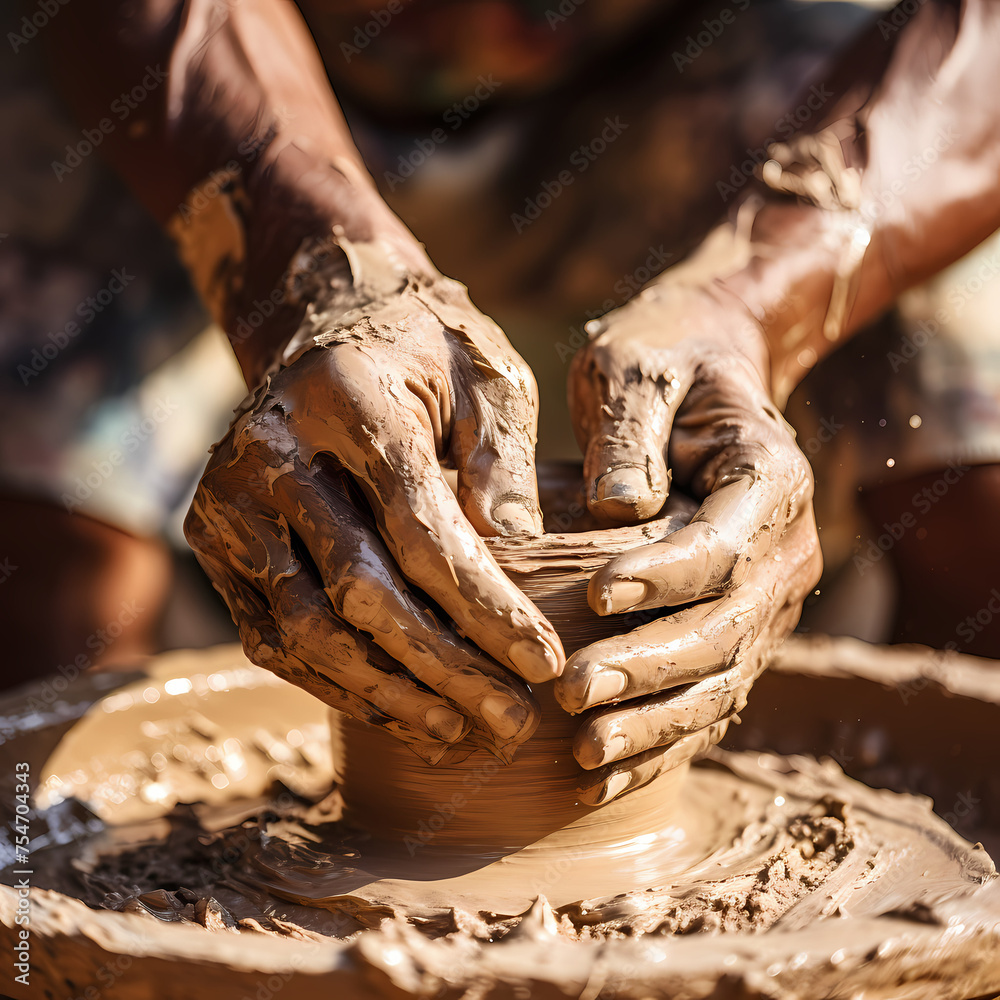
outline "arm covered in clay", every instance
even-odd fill
[[[591,510],[609,520],[634,521],[656,514],[673,482],[703,502],[692,523],[663,542],[617,557],[591,580],[590,603],[602,614],[702,602],[619,638],[592,645],[571,658],[556,690],[571,712],[602,705],[582,726],[575,749],[581,765],[592,770],[584,792],[594,802],[613,797],[688,759],[722,736],[728,719],[742,708],[753,681],[798,618],[803,600],[820,576],[821,562],[812,506],[812,472],[778,411],[795,385],[817,361],[889,306],[900,293],[968,252],[1000,226],[1000,6],[995,0],[926,0],[910,17],[903,8],[885,14],[847,55],[829,84],[837,97],[831,113],[815,130],[770,148],[758,186],[686,262],[665,272],[631,302],[593,324],[593,337],[575,359],[569,382],[574,421],[585,455]]]
[[[127,125],[107,132],[107,152],[141,197],[170,230],[206,302],[229,336],[253,393],[210,460],[185,525],[192,547],[230,608],[250,658],[304,687],[338,709],[384,727],[433,761],[459,740],[485,746],[504,756],[535,729],[538,709],[524,682],[551,679],[562,670],[564,655],[555,631],[488,556],[480,536],[540,531],[534,464],[537,395],[532,375],[495,324],[472,307],[464,287],[438,274],[415,239],[383,203],[355,148],[298,9],[285,0],[98,0],[68,8],[52,25],[56,55],[83,121],[100,123],[121,101],[134,100]],[[442,462],[458,470],[458,500],[442,475]],[[145,78],[146,96],[139,103],[127,94]]]

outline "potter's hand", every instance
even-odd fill
[[[189,541],[231,610],[249,659],[280,674],[343,712],[385,728],[432,762],[462,739],[509,757],[512,745],[525,741],[537,725],[537,708],[524,682],[549,680],[560,672],[565,657],[554,629],[496,566],[478,535],[536,533],[541,529],[534,470],[536,391],[531,373],[494,324],[473,308],[462,286],[440,277],[405,280],[380,300],[309,312],[308,334],[289,364],[272,371],[214,452],[185,523]],[[440,461],[458,468],[458,500],[447,484]]]
[[[812,472],[768,394],[763,337],[742,306],[723,304],[695,287],[654,287],[602,322],[603,330],[575,357],[570,384],[572,417],[585,457],[590,511],[608,522],[631,523],[656,515],[668,494],[672,465],[674,485],[702,502],[691,523],[664,540],[616,557],[590,581],[589,601],[602,616],[702,602],[581,650],[571,657],[556,687],[560,703],[571,712],[607,705],[587,715],[574,744],[577,761],[589,771],[581,789],[585,802],[600,803],[694,757],[723,736],[729,719],[745,705],[748,691],[775,647],[796,624],[803,600],[818,579],[821,561],[811,502]]]

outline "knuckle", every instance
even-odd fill
[[[353,342],[327,344],[316,356],[315,363],[321,367],[326,377],[335,385],[339,386],[356,380],[360,374],[377,378],[380,367],[376,357],[380,353],[370,343],[364,348]]]
[[[271,630],[262,631],[254,622],[240,622],[239,627],[239,633],[244,653],[249,660],[256,665],[265,667],[273,660],[280,650],[280,645],[277,634]]]

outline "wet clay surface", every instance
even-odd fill
[[[616,844],[551,851],[543,844],[493,860],[424,845],[416,851],[369,836],[338,820],[341,805],[337,796],[315,804],[293,795],[263,803],[243,822],[216,831],[219,815],[184,810],[170,818],[167,836],[128,846],[127,838],[146,838],[151,831],[138,828],[94,841],[87,850],[53,851],[45,860],[40,885],[77,896],[92,905],[170,921],[193,922],[217,930],[286,934],[301,931],[341,938],[388,921],[402,921],[432,939],[455,934],[483,941],[499,941],[526,921],[570,939],[679,934],[803,929],[822,918],[923,912],[993,878],[994,867],[985,852],[962,841],[920,800],[864,788],[810,759],[716,753],[714,762],[694,768],[685,791],[687,807],[671,826]]]
[[[344,968],[437,970],[442,982],[544,983],[538,962],[550,963],[569,995],[586,995],[575,971],[596,961],[590,947],[604,948],[605,976],[623,984],[619,996],[720,996],[707,983],[766,960],[789,976],[824,975],[810,982],[893,984],[932,968],[951,977],[946,991],[874,992],[873,997],[985,995],[990,965],[1000,951],[989,930],[997,921],[993,866],[985,852],[960,839],[923,799],[873,790],[844,777],[835,764],[769,754],[717,752],[691,769],[682,796],[665,818],[615,817],[614,810],[642,800],[643,788],[595,812],[632,825],[632,837],[597,846],[539,843],[492,858],[463,856],[452,844],[384,842],[342,821],[340,794],[325,795],[315,781],[324,774],[323,709],[310,716],[295,702],[308,696],[244,662],[232,648],[225,654],[174,654],[166,669],[138,676],[119,689],[89,690],[95,707],[49,745],[39,731],[59,726],[54,717],[29,725],[7,704],[12,753],[32,752],[47,809],[35,819],[37,833],[48,827],[50,844],[34,854],[38,935],[52,936],[62,968],[74,967],[79,944],[99,932],[100,948],[137,947],[147,956],[182,946],[181,968],[200,947],[184,930],[219,940],[198,962],[228,961],[231,990],[246,989],[241,964],[262,968],[306,944],[344,947]],[[218,791],[215,773],[231,780],[213,804],[164,808],[178,790],[197,798],[198,781]],[[136,755],[114,767],[115,748],[99,741],[111,718]],[[255,725],[243,704],[231,712],[225,705],[239,696],[267,704],[274,724]],[[173,751],[185,726],[204,733],[192,758]],[[671,978],[688,960],[703,965],[685,994]],[[657,967],[657,949],[678,947],[691,941],[665,968]],[[191,997],[211,978],[202,967],[183,986]],[[72,790],[91,801],[106,824],[69,796]],[[423,979],[404,980],[404,995],[421,995]],[[393,995],[387,982],[351,995]],[[130,774],[136,796],[114,802]],[[83,937],[63,935],[89,912]],[[749,934],[762,943],[747,953],[737,943]],[[491,956],[493,947],[507,948],[501,970]],[[75,736],[72,759],[58,755]],[[290,730],[285,698],[298,722]]]
[[[951,927],[947,908],[974,904],[996,878],[988,852],[962,839],[923,798],[872,789],[845,776],[837,763],[792,755],[708,749],[723,733],[678,729],[673,748],[646,770],[630,767],[624,787],[614,763],[588,757],[595,721],[614,711],[615,695],[593,696],[576,675],[530,686],[539,722],[512,760],[469,742],[430,762],[386,729],[333,713],[315,699],[229,649],[168,655],[116,688],[100,677],[81,678],[73,722],[65,732],[56,707],[37,718],[38,693],[8,706],[6,727],[39,765],[41,820],[48,827],[32,857],[35,890],[134,922],[146,939],[165,943],[181,927],[245,942],[244,959],[255,957],[261,939],[354,947],[369,934],[405,942],[399,953],[421,964],[432,944],[463,950],[460,974],[477,977],[489,947],[532,944],[540,957],[554,941],[583,945],[700,938],[717,942],[717,973],[723,971],[731,940],[747,936],[810,934],[804,955],[833,958],[845,917],[855,926],[888,918]],[[576,651],[643,625],[634,615],[598,615],[587,602],[593,574],[612,557],[667,538],[689,521],[693,504],[677,497],[661,519],[626,529],[602,530],[579,516],[570,526],[588,530],[488,541],[495,562],[556,628],[572,665]],[[679,654],[670,661],[678,718],[699,671]],[[969,667],[955,682],[967,696],[989,702],[992,687]],[[641,707],[630,707],[617,731],[626,748]],[[810,675],[793,658],[778,665],[794,682]],[[820,673],[831,684],[845,655],[833,653]],[[913,681],[902,667],[877,675],[883,683]],[[686,610],[688,629],[705,632],[697,606]],[[859,684],[867,663],[845,656]],[[579,717],[566,710],[594,704]],[[652,667],[640,658],[632,674]],[[551,513],[548,528],[563,526]]]

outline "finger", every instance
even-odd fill
[[[458,638],[408,587],[378,535],[364,524],[345,493],[337,487],[337,478],[318,462],[313,467],[311,479],[303,481],[301,475],[285,475],[275,482],[274,489],[284,509],[295,511],[291,525],[308,550],[318,568],[325,591],[338,617],[371,637],[389,656],[403,664],[415,678],[457,706],[500,745],[524,742],[534,731],[540,718],[537,704],[524,684],[472,646]]]
[[[312,679],[311,691],[334,708],[342,703],[341,690],[364,700],[378,711],[422,732],[424,739],[453,743],[463,739],[472,723],[447,702],[422,687],[392,663],[361,635],[352,634],[336,620],[330,603],[313,571],[294,556],[286,524],[281,517],[262,514],[248,517],[230,508],[226,517],[217,506],[211,520],[225,547],[227,580],[223,585],[238,604],[242,593],[256,594],[255,612],[242,601],[237,619],[245,649],[252,661],[266,667],[275,649],[297,659]],[[206,492],[202,510],[215,499]]]
[[[482,535],[538,535],[543,531],[535,468],[535,451],[537,431],[537,389],[533,375],[520,359],[514,356],[503,377],[484,378],[478,372],[474,384],[456,401],[456,414],[451,437],[451,458],[458,471],[458,497],[460,506],[473,527]]]
[[[857,169],[846,165],[842,147],[837,137],[827,130],[813,135],[800,135],[788,143],[775,143],[767,148],[768,158],[760,168],[760,177],[771,188],[804,197],[827,209],[857,208],[860,203],[861,191],[860,174]]]
[[[300,660],[318,680],[362,698],[380,712],[423,732],[426,739],[455,743],[466,737],[472,722],[444,699],[425,688],[391,661],[375,644],[359,634],[343,627],[337,620],[319,581],[305,565],[296,574],[277,579],[269,595],[280,640],[280,648]]]
[[[184,523],[185,535],[199,563],[224,601],[243,638],[245,630],[262,633],[275,630],[270,608],[258,583],[259,574],[255,571],[255,556],[251,555],[244,541],[251,533],[232,523],[225,509],[203,483],[198,489]]]
[[[578,790],[581,802],[587,805],[596,806],[606,803],[628,791],[633,791],[650,782],[661,774],[671,771],[697,758],[722,739],[729,725],[729,720],[724,720],[694,734],[682,738],[665,750],[657,748],[587,773]]]
[[[756,665],[749,658],[729,670],[708,677],[676,692],[651,697],[638,704],[634,703],[600,711],[582,725],[574,740],[574,756],[583,768],[591,770],[654,748],[666,746],[728,718],[744,707],[747,693],[754,677]]]
[[[308,397],[295,400],[296,411],[303,413],[316,448],[336,454],[367,493],[382,536],[404,576],[426,592],[449,614],[459,631],[486,652],[530,682],[541,682],[559,675],[566,659],[556,632],[524,594],[504,575],[462,512],[442,473],[426,413],[402,382],[365,351],[348,344],[329,349],[328,374],[338,392],[326,400],[322,410],[314,410]]]
[[[272,473],[268,490],[258,489],[255,514],[245,514],[232,503],[232,490],[225,490],[226,503],[217,499],[211,485],[201,484],[189,518],[191,543],[204,551],[211,546],[216,562],[269,593],[280,577],[298,572],[301,567],[292,554],[287,520],[259,505],[271,494],[278,508],[289,511],[295,529],[318,564],[335,608],[346,622],[372,634],[390,656],[406,665],[412,673],[469,715],[487,739],[488,749],[504,751],[528,738],[537,726],[539,711],[526,686],[439,623],[431,611],[409,593],[379,537],[365,525],[344,488],[344,474],[332,473],[321,455],[309,471],[296,461]],[[231,607],[236,621],[247,620],[248,610]],[[231,584],[225,587],[227,594],[236,595],[237,589]],[[253,464],[244,462],[241,468],[245,475]]]
[[[516,353],[497,324],[468,306],[466,288],[449,279],[440,279],[432,289],[419,289],[415,297],[462,347],[448,356],[450,383],[456,387],[453,420],[448,417],[447,379],[441,379],[441,390],[434,388],[434,376],[425,373],[426,384],[433,389],[430,394],[409,382],[412,391],[423,400],[432,424],[451,429],[447,451],[458,473],[459,503],[473,528],[484,536],[538,534],[542,529],[535,474],[535,446],[538,404],[537,386],[530,368]]]
[[[606,521],[633,523],[653,517],[660,510],[670,489],[670,475],[665,458],[674,412],[689,386],[653,362],[639,358],[626,361],[594,344],[582,363],[585,371],[572,373],[572,418],[581,436],[585,454],[584,475],[588,488],[588,506],[594,515]]]
[[[588,601],[595,612],[603,615],[641,609],[675,605],[725,593],[745,581],[754,564],[781,534],[788,514],[787,486],[766,475],[743,472],[708,496],[691,522],[663,541],[627,552],[613,559],[589,580]]]
[[[426,731],[384,713],[367,700],[334,684],[304,661],[285,650],[282,635],[271,604],[259,588],[258,583],[273,593],[276,582],[302,572],[296,586],[306,587],[309,571],[294,558],[287,533],[281,530],[279,523],[263,513],[259,519],[263,530],[255,530],[233,508],[220,506],[210,489],[200,487],[185,523],[185,532],[207,574],[230,608],[248,659],[309,692],[330,707],[382,729],[406,743],[421,759],[433,764],[449,751],[449,746]]]
[[[449,750],[447,745],[435,739],[433,743],[429,742],[426,732],[385,714],[363,698],[331,684],[309,667],[307,663],[277,647],[271,646],[258,646],[253,661],[307,692],[331,707],[358,720],[377,727],[415,748],[416,752],[426,760],[430,750],[437,759]]]
[[[568,712],[576,713],[595,706],[629,700],[684,685],[728,667],[760,636],[766,616],[772,612],[772,600],[757,588],[745,586],[730,596],[690,608],[640,627],[624,635],[602,640],[580,650],[569,659],[563,675],[556,681],[555,694],[561,706]]]

